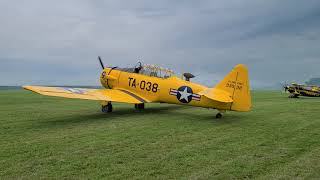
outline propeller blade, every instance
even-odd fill
[[[106,69],[105,68],[100,56],[98,56],[98,59],[102,68],[102,69]]]

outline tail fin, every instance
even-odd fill
[[[248,74],[248,69],[245,65],[241,64],[240,64],[236,66],[235,66],[233,70],[220,82],[213,88],[215,88],[228,92],[233,100],[232,104],[231,105],[230,110],[239,111],[249,111],[251,107],[251,99]]]

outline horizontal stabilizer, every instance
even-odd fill
[[[234,101],[233,100],[230,96],[230,94],[222,90],[213,88],[208,88],[198,93],[200,95],[202,95],[212,100],[226,103],[230,103]]]

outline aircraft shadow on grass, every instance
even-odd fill
[[[130,107],[117,109],[112,113],[108,114],[100,113],[102,112],[97,112],[89,114],[76,114],[63,117],[59,117],[48,121],[45,121],[45,123],[50,123],[54,124],[59,123],[67,123],[65,124],[72,123],[83,122],[90,121],[90,122],[94,121],[103,120],[102,121],[118,119],[119,120],[132,117],[136,117],[140,116],[142,117],[146,115],[153,114],[157,114],[159,115],[176,113],[178,112],[172,112],[181,109],[188,109],[192,107],[180,106],[174,105],[176,106],[167,105],[169,106],[155,107],[149,107],[143,110],[137,110],[133,109]]]
[[[91,114],[76,114],[63,117],[58,117],[53,119],[41,121],[37,126],[48,128],[53,127],[57,127],[86,123],[93,123],[99,121],[120,121],[127,118],[138,117],[143,117],[150,114],[159,115],[159,116],[164,115],[181,116],[182,120],[190,121],[191,120],[204,122],[202,121],[212,122],[216,124],[225,124],[234,123],[241,120],[245,118],[245,116],[239,116],[230,114],[223,119],[214,119],[214,112],[209,110],[208,111],[213,113],[207,113],[201,114],[193,112],[194,107],[182,106],[177,106],[167,105],[169,106],[155,107],[149,107],[143,110],[135,110],[131,108],[123,108],[115,110],[112,114],[104,114],[99,112]],[[186,110],[190,109],[190,111],[186,111]],[[183,109],[184,111],[179,111]]]

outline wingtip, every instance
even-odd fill
[[[34,88],[34,86],[26,85],[22,86],[23,89],[31,91],[35,91]]]
[[[22,88],[25,89],[29,89],[31,87],[28,85],[23,85]]]

